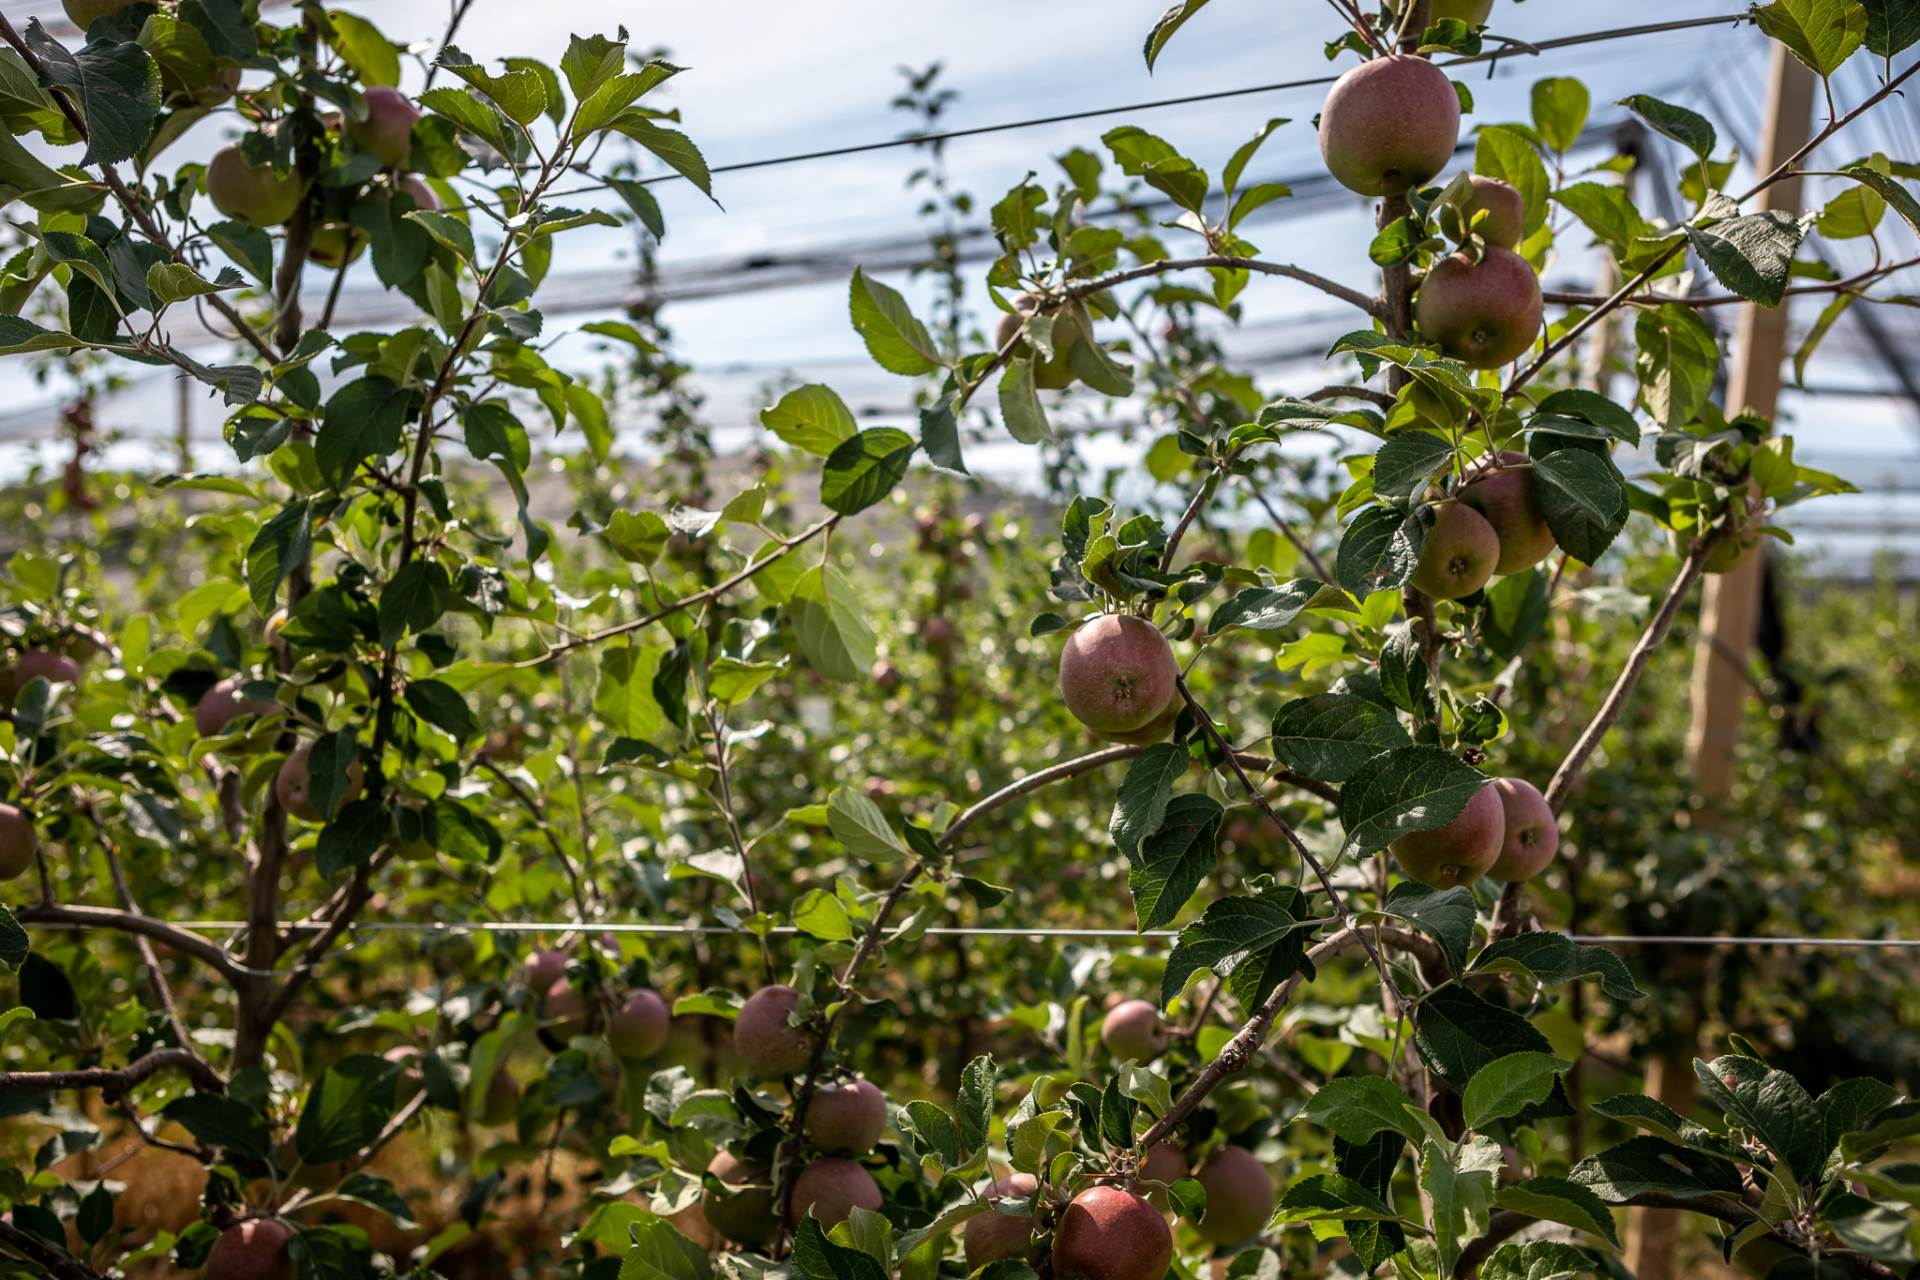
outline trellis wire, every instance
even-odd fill
[[[468,921],[438,922],[410,921],[373,921],[354,924],[353,931],[368,933],[466,933],[531,934],[577,932],[657,936],[752,934],[748,930],[720,925],[552,921]],[[1713,935],[1567,935],[1571,941],[1582,944],[1613,945],[1738,946],[1759,947],[1874,949],[1920,949],[1920,939],[1828,938],[1807,936]],[[1047,928],[964,926],[935,926],[916,931],[921,935],[945,937],[993,937],[1039,939],[1099,939],[1172,941],[1178,938],[1179,930],[1136,931],[1120,928]],[[172,927],[192,932],[243,932],[250,926],[241,920],[167,921]],[[314,932],[326,927],[324,921],[280,922],[275,925],[279,931],[293,933]],[[34,926],[79,931],[97,930],[96,926],[61,921]],[[794,936],[805,932],[794,926],[774,926],[767,931],[772,936]]]
[[[1146,101],[932,133],[904,135],[890,139],[714,166],[707,171],[714,175],[869,153],[904,146],[914,146],[1118,114],[1131,113],[1332,84],[1339,75],[1329,75]],[[1735,24],[1748,18],[1746,11],[1601,30],[1534,42],[1506,41],[1499,49],[1436,63],[1442,70],[1485,63],[1495,68],[1501,61],[1572,47],[1711,26]],[[548,200],[609,190],[610,183],[596,182],[549,193]],[[678,171],[635,180],[640,185],[687,180]],[[497,200],[474,199],[449,207],[447,211],[501,203]]]

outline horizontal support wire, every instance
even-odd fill
[[[746,929],[717,925],[548,921],[461,921],[439,922],[377,921],[356,924],[352,930],[362,933],[531,934],[578,932],[637,935],[753,935]],[[1920,949],[1920,939],[1829,938],[1808,936],[1568,935],[1575,943],[1603,945],[1741,946],[1746,947],[1881,949]],[[1046,939],[1106,939],[1147,941],[1173,941],[1179,936],[1176,930],[1135,931],[1121,928],[967,927],[928,927],[915,932],[926,936]],[[241,920],[167,921],[173,928],[202,933],[243,933],[248,926]],[[312,933],[326,927],[324,922],[280,922],[276,928],[287,933]],[[767,931],[773,936],[793,936],[804,932],[793,926],[775,926]],[[63,923],[50,923],[33,927],[85,931],[91,926]]]
[[[1119,114],[1134,113],[1331,84],[1340,77],[1333,74],[1078,111],[932,133],[904,135],[890,139],[712,166],[710,176],[855,155],[905,146],[915,146]],[[1712,26],[1733,25],[1750,17],[1746,11],[1601,30],[1533,42],[1504,39],[1498,49],[1434,63],[1443,70],[1488,63],[1490,73],[1501,62],[1566,48]],[[596,182],[552,192],[549,200],[609,190],[610,183]],[[636,180],[640,186],[685,180],[684,174],[673,172]],[[445,210],[503,203],[498,200],[474,199]]]

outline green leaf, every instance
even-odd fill
[[[1346,529],[1337,554],[1335,574],[1340,586],[1361,599],[1379,590],[1396,590],[1408,584],[1417,566],[1425,532],[1416,519],[1387,506],[1367,506]]]
[[[1552,77],[1535,81],[1531,91],[1531,114],[1536,131],[1553,151],[1565,154],[1576,145],[1585,127],[1590,110],[1590,93],[1581,81],[1571,77]]]
[[[1617,102],[1638,116],[1653,130],[1689,149],[1702,160],[1709,160],[1717,144],[1716,133],[1711,123],[1698,113],[1643,94],[1635,94]]]
[[[15,917],[4,905],[0,905],[0,964],[17,969],[24,961],[31,948],[28,936]],[[0,1029],[4,1028],[4,1022],[0,1022]]]
[[[1209,0],[1177,0],[1174,4],[1157,20],[1147,36],[1143,52],[1148,70],[1152,71],[1158,57],[1172,37],[1185,22],[1207,4]]]
[[[868,277],[857,267],[850,286],[850,305],[852,322],[876,363],[889,372],[911,377],[926,376],[944,365],[937,346],[923,324],[916,318],[902,295],[890,287]]]
[[[1225,810],[1217,801],[1203,794],[1179,795],[1168,804],[1164,822],[1153,835],[1143,840],[1129,873],[1129,886],[1133,894],[1140,932],[1161,928],[1175,917],[1216,862],[1216,840]]]
[[[1768,4],[1754,6],[1753,19],[1763,32],[1787,47],[1797,58],[1823,78],[1830,77],[1864,43],[1868,32],[1868,12],[1858,0],[1776,0]]]
[[[1807,222],[1800,217],[1769,211],[1729,219],[1704,228],[1689,225],[1685,233],[1716,279],[1741,298],[1776,308],[1785,296],[1794,257],[1807,232]]]
[[[1770,1068],[1756,1058],[1732,1053],[1707,1064],[1696,1059],[1693,1070],[1710,1098],[1735,1122],[1762,1140],[1786,1169],[1779,1171],[1809,1185],[1820,1177],[1829,1148],[1825,1145],[1825,1125],[1813,1100],[1795,1078],[1787,1072]]]
[[[1504,181],[1515,188],[1526,202],[1522,236],[1530,236],[1543,225],[1546,218],[1548,197],[1552,184],[1537,150],[1527,136],[1519,129],[1490,125],[1481,129],[1476,143],[1474,169],[1475,173]]]
[[[1565,448],[1534,460],[1530,490],[1559,546],[1576,559],[1589,565],[1597,562],[1624,526],[1630,510],[1625,484],[1609,462],[1583,449]]]
[[[979,1152],[987,1147],[991,1133],[992,1109],[996,1091],[997,1069],[992,1055],[980,1055],[969,1062],[962,1072],[960,1088],[956,1100],[957,1115],[962,1145],[968,1152]]]
[[[1465,885],[1442,890],[1407,879],[1393,886],[1381,910],[1382,914],[1405,921],[1431,937],[1439,945],[1452,975],[1459,976],[1466,968],[1466,958],[1473,936],[1476,908],[1472,890]]]
[[[832,833],[853,855],[875,863],[886,864],[910,855],[910,851],[879,808],[862,794],[847,787],[839,787],[831,795],[828,802],[828,826]]]
[[[1117,794],[1108,829],[1116,844],[1131,860],[1138,856],[1140,841],[1159,830],[1165,817],[1173,786],[1189,767],[1186,749],[1174,744],[1162,743],[1149,746],[1131,762]]]
[[[1400,1221],[1399,1217],[1380,1195],[1357,1180],[1338,1174],[1322,1173],[1302,1178],[1289,1187],[1281,1197],[1273,1218],[1274,1223],[1300,1222],[1305,1223],[1343,1221]]]
[[[1591,1190],[1606,1204],[1621,1204],[1644,1192],[1653,1192],[1688,1199],[1701,1199],[1724,1195],[1739,1198],[1743,1187],[1739,1170],[1728,1160],[1685,1148],[1656,1137],[1642,1135],[1584,1159],[1571,1171],[1570,1180]]]
[[[593,707],[608,729],[621,738],[649,739],[663,730],[669,722],[653,691],[654,680],[667,651],[664,645],[641,644],[629,637],[627,643],[613,645],[602,651]]]
[[[823,566],[809,571],[797,581],[787,602],[802,652],[816,671],[839,683],[858,683],[868,678],[878,641],[866,619],[858,592],[837,567]]]
[[[1276,761],[1310,777],[1337,783],[1344,782],[1379,753],[1412,743],[1395,710],[1368,699],[1345,693],[1322,693],[1288,702],[1276,713],[1272,726],[1272,748]]]
[[[761,422],[784,443],[820,457],[830,457],[837,447],[857,432],[856,420],[841,398],[831,388],[818,384],[809,384],[787,392],[778,403],[760,411]]]
[[[1488,784],[1488,777],[1449,752],[1433,746],[1420,745],[1394,749],[1373,758],[1353,775],[1341,790],[1337,812],[1347,836],[1343,854],[1360,855],[1381,849],[1402,835],[1443,827],[1456,818],[1476,793]]]
[[[336,488],[344,488],[362,460],[390,455],[402,447],[404,426],[414,410],[415,393],[378,376],[347,383],[329,399],[314,444],[315,458],[322,472]]]
[[[400,76],[399,49],[370,22],[353,14],[336,10],[326,15],[332,29],[332,44],[344,60],[367,85],[398,87]]]
[[[1544,984],[1551,985],[1597,976],[1606,995],[1617,1001],[1632,1001],[1644,998],[1623,961],[1602,946],[1576,944],[1560,933],[1541,931],[1499,940],[1486,947],[1475,959],[1469,972],[1476,974],[1507,972],[1527,975]]]
[[[1054,435],[1045,410],[1039,399],[1033,360],[1029,358],[1019,358],[1008,361],[999,381],[997,395],[1003,418],[1010,435],[1019,443],[1034,444],[1052,440]]]
[[[629,1226],[628,1235],[631,1243],[621,1262],[617,1280],[709,1280],[712,1273],[710,1260],[704,1250],[679,1232],[665,1219],[650,1216]]]
[[[37,352],[70,350],[87,347],[88,343],[71,335],[50,330],[15,315],[0,315],[0,355],[25,354]]]
[[[715,660],[708,674],[708,693],[717,701],[729,705],[743,701],[759,689],[762,685],[785,669],[785,659],[775,662],[748,662],[724,656]]]
[[[1469,1081],[1462,1100],[1464,1123],[1469,1130],[1480,1131],[1495,1122],[1509,1118],[1546,1100],[1558,1079],[1572,1064],[1548,1053],[1522,1051],[1498,1058],[1478,1070]]]
[[[1871,189],[1883,199],[1905,220],[1916,235],[1920,235],[1920,202],[1904,184],[1890,174],[1883,174],[1866,162],[1857,162],[1843,167],[1840,171]]]
[[[1529,429],[1557,429],[1564,430],[1566,421],[1588,424],[1607,436],[1630,445],[1639,445],[1641,438],[1640,428],[1630,410],[1597,393],[1577,388],[1567,388],[1550,394],[1537,405],[1534,415],[1529,421]]]
[[[1276,586],[1249,587],[1232,596],[1214,612],[1209,622],[1209,631],[1215,635],[1236,627],[1259,631],[1277,631],[1289,626],[1327,590],[1326,585],[1316,579],[1301,578]]]
[[[887,1280],[887,1272],[880,1263],[863,1250],[843,1246],[829,1239],[815,1215],[810,1214],[796,1227],[789,1267],[794,1280]],[[621,1280],[634,1280],[623,1271]]]
[[[233,1096],[196,1093],[175,1099],[163,1108],[161,1114],[170,1121],[181,1125],[198,1141],[207,1146],[260,1161],[268,1156],[273,1140],[266,1116],[259,1108]]]
[[[329,1066],[309,1091],[296,1128],[295,1145],[302,1159],[311,1165],[346,1158],[373,1142],[393,1113],[399,1065],[374,1054],[353,1054]]]
[[[1531,1178],[1518,1184],[1500,1188],[1494,1199],[1497,1207],[1522,1213],[1537,1219],[1558,1223],[1598,1236],[1617,1249],[1621,1246],[1611,1216],[1605,1203],[1588,1187],[1562,1178],[1544,1176]]]
[[[1600,1265],[1591,1254],[1571,1245],[1548,1241],[1529,1241],[1521,1244],[1503,1244],[1492,1252],[1480,1268],[1480,1280],[1574,1280],[1600,1272]]]
[[[968,474],[962,454],[959,425],[950,396],[943,395],[934,405],[922,409],[920,414],[921,442],[930,462],[936,467],[951,474],[964,476]]]
[[[243,285],[242,278],[231,268],[224,269],[215,283],[207,281],[191,268],[180,263],[158,262],[148,268],[146,279],[147,288],[152,301],[159,306],[166,306],[186,299],[204,296]]]
[[[1868,21],[1865,43],[1870,53],[1882,58],[1891,58],[1920,40],[1920,0],[1864,0]]]
[[[611,78],[622,72],[626,65],[626,43],[599,36],[573,35],[560,64],[560,71],[566,78],[577,100],[583,100],[589,97]]]
[[[1636,364],[1643,404],[1662,428],[1677,431],[1687,426],[1710,395],[1719,361],[1719,350],[1714,333],[1694,310],[1669,303],[1654,309],[1642,309],[1635,322]]]
[[[832,942],[847,942],[854,934],[851,917],[845,905],[830,890],[812,889],[801,895],[791,911],[792,924],[810,937]]]
[[[1417,1143],[1425,1137],[1424,1129],[1411,1113],[1416,1105],[1399,1085],[1384,1076],[1345,1076],[1328,1081],[1308,1099],[1298,1118],[1328,1130],[1349,1143],[1362,1144],[1382,1132],[1392,1132]]]
[[[408,682],[404,695],[408,706],[421,718],[450,735],[457,742],[463,742],[477,733],[479,727],[463,696],[450,685],[440,680],[422,679]]]
[[[1449,463],[1456,451],[1452,442],[1442,436],[1421,430],[1396,433],[1375,453],[1373,479],[1375,492],[1383,497],[1402,499],[1422,492],[1443,464]]]
[[[1336,1136],[1332,1145],[1338,1174],[1355,1181],[1372,1192],[1384,1203],[1389,1200],[1400,1157],[1408,1141],[1398,1132],[1382,1132],[1362,1143],[1350,1143]],[[1370,1270],[1377,1268],[1407,1248],[1406,1233],[1399,1223],[1389,1220],[1342,1220],[1339,1228],[1345,1232],[1356,1261]]]
[[[424,632],[435,624],[444,612],[452,587],[444,567],[436,561],[416,559],[401,567],[381,591],[378,610],[379,639],[382,647],[393,648],[405,634]]]
[[[618,118],[612,127],[641,145],[690,181],[714,202],[710,172],[700,150],[685,134],[657,125],[633,108]]]
[[[1429,1136],[1421,1148],[1420,1183],[1431,1204],[1440,1275],[1452,1275],[1463,1243],[1485,1233],[1494,1192],[1494,1175],[1502,1163],[1500,1148],[1487,1138],[1475,1138],[1451,1151]]]
[[[1519,1014],[1486,1000],[1455,982],[1431,992],[1419,1005],[1415,1014],[1415,1043],[1423,1060],[1455,1090],[1463,1092],[1475,1075],[1494,1060],[1515,1052],[1550,1053],[1551,1047],[1545,1036]],[[1525,1109],[1516,1118],[1525,1121],[1572,1114],[1564,1089],[1556,1081],[1545,1102]]]
[[[24,41],[39,61],[44,75],[53,86],[72,92],[88,129],[88,141],[81,165],[109,165],[133,158],[146,146],[160,109],[161,85],[158,66],[137,42],[105,39],[86,44],[76,54],[63,47],[38,23],[28,24]]]
[[[291,502],[260,527],[248,547],[245,566],[249,595],[257,611],[264,616],[275,612],[278,588],[290,572],[308,556],[311,540],[311,508],[309,500],[302,498]]]
[[[836,447],[824,463],[821,482],[821,502],[829,509],[845,515],[857,513],[885,499],[903,478],[918,444],[909,434],[894,428],[878,427],[859,432]]]
[[[1180,994],[1192,974],[1203,967],[1228,980],[1230,991],[1243,1008],[1257,1008],[1281,983],[1297,973],[1314,974],[1306,950],[1312,929],[1320,922],[1311,916],[1305,896],[1292,886],[1264,884],[1255,895],[1220,898],[1209,905],[1201,919],[1183,928],[1165,966],[1160,997],[1163,1008]]]

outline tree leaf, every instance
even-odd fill
[[[346,1158],[372,1142],[393,1114],[399,1065],[374,1054],[353,1054],[329,1066],[310,1089],[295,1131],[295,1146],[304,1162],[315,1164]]]
[[[1536,81],[1531,90],[1531,114],[1536,131],[1553,151],[1565,154],[1576,145],[1586,125],[1591,105],[1590,93],[1580,80],[1570,77],[1552,77]]]
[[[1590,1188],[1563,1178],[1541,1176],[1498,1189],[1495,1198],[1496,1207],[1522,1213],[1537,1219],[1559,1223],[1601,1238],[1618,1250],[1620,1244],[1612,1218],[1605,1204]]]
[[[854,514],[885,499],[904,476],[918,444],[909,434],[894,428],[877,427],[868,429],[842,442],[827,459],[822,471],[821,500],[826,507],[842,514]]]
[[[1607,996],[1618,1001],[1632,1001],[1644,998],[1623,961],[1605,947],[1577,944],[1558,932],[1541,931],[1499,940],[1486,947],[1475,959],[1469,972],[1476,974],[1505,972],[1525,974],[1544,984],[1553,985],[1588,977],[1598,977]]]
[[[1156,21],[1147,36],[1143,52],[1148,71],[1152,72],[1158,57],[1172,37],[1185,22],[1207,4],[1210,0],[1178,0]]]
[[[133,158],[146,146],[160,109],[161,87],[159,68],[138,42],[103,39],[83,45],[76,54],[60,44],[37,21],[29,23],[23,40],[40,61],[43,73],[52,85],[71,92],[88,127],[88,142],[81,165],[109,165]]]
[[[1604,1203],[1619,1205],[1644,1192],[1655,1192],[1691,1200],[1724,1195],[1739,1198],[1742,1186],[1739,1170],[1728,1160],[1685,1148],[1660,1138],[1641,1135],[1582,1160],[1569,1174],[1572,1181],[1593,1191]]]
[[[1618,104],[1629,109],[1655,131],[1689,149],[1702,160],[1710,160],[1717,143],[1716,133],[1711,123],[1703,116],[1686,108],[1664,102],[1645,94],[1636,94],[1620,100]]]
[[[1383,497],[1404,498],[1422,492],[1440,467],[1451,460],[1455,452],[1453,443],[1440,435],[1422,430],[1396,432],[1375,454],[1373,480],[1375,492]]]
[[[876,363],[890,372],[911,377],[924,376],[943,366],[942,357],[926,327],[915,317],[903,296],[891,287],[869,278],[857,267],[850,286],[850,305],[853,324]]]
[[[1395,749],[1370,759],[1341,789],[1337,813],[1347,834],[1344,855],[1361,855],[1381,849],[1402,835],[1441,827],[1454,820],[1478,791],[1488,784],[1487,776],[1447,751],[1431,746],[1420,745]]]
[[[1713,332],[1694,310],[1669,303],[1656,308],[1641,310],[1635,322],[1636,364],[1642,402],[1658,423],[1667,430],[1679,430],[1687,426],[1710,395],[1719,361],[1719,349]]]
[[[1109,827],[1116,845],[1132,860],[1137,858],[1140,841],[1159,830],[1165,818],[1174,783],[1184,774],[1190,763],[1184,747],[1169,743],[1151,745],[1132,761],[1118,791]]]
[[[1864,0],[1868,21],[1865,43],[1870,53],[1882,58],[1891,58],[1920,40],[1920,0]]]
[[[1203,794],[1185,794],[1172,799],[1160,829],[1143,840],[1129,873],[1129,886],[1133,894],[1140,932],[1160,928],[1173,919],[1216,863],[1216,841],[1224,810],[1218,802]]]
[[[1433,991],[1422,1001],[1415,1013],[1415,1043],[1423,1060],[1456,1091],[1464,1091],[1474,1076],[1492,1061],[1514,1052],[1550,1053],[1551,1047],[1545,1036],[1519,1014],[1485,1000],[1456,982]],[[1572,1114],[1564,1088],[1556,1081],[1545,1101],[1520,1112],[1516,1118],[1524,1122]]]
[[[876,804],[851,788],[839,787],[830,795],[827,807],[827,822],[832,834],[855,856],[880,864],[886,864],[910,855],[910,851]]]
[[[830,457],[839,445],[857,432],[856,420],[841,398],[831,388],[818,384],[808,384],[787,392],[778,403],[760,411],[761,422],[786,444],[821,457]]]
[[[1738,296],[1770,308],[1777,307],[1785,296],[1794,257],[1808,229],[1804,219],[1773,210],[1729,219],[1706,228],[1687,226],[1687,237],[1717,280]]]
[[[384,457],[399,450],[403,442],[403,429],[414,408],[415,393],[380,377],[367,377],[347,384],[330,397],[314,443],[315,459],[325,477],[338,488],[344,488],[359,464],[369,458]]]
[[[1472,890],[1464,885],[1442,890],[1407,879],[1391,887],[1381,914],[1405,921],[1434,939],[1441,949],[1452,975],[1458,977],[1466,968],[1468,950],[1472,942],[1476,911]]]
[[[290,502],[259,528],[247,549],[245,567],[249,595],[257,611],[264,616],[274,613],[279,586],[309,552],[311,539],[311,508],[309,499],[300,498]]]
[[[1508,182],[1524,199],[1523,237],[1537,232],[1546,220],[1548,195],[1552,186],[1544,164],[1533,143],[1520,129],[1496,125],[1481,128],[1475,146],[1474,173]]]
[[[1383,1076],[1364,1075],[1341,1077],[1328,1081],[1308,1099],[1298,1118],[1325,1128],[1347,1142],[1357,1144],[1367,1142],[1382,1132],[1390,1132],[1415,1142],[1423,1141],[1426,1132],[1410,1111],[1416,1105],[1398,1084]]]
[[[1417,566],[1426,533],[1416,518],[1386,506],[1368,506],[1348,525],[1337,554],[1335,575],[1342,587],[1362,599],[1378,590],[1398,590],[1409,582]]]
[[[1490,1124],[1513,1116],[1545,1100],[1559,1077],[1573,1065],[1549,1053],[1522,1051],[1498,1058],[1476,1071],[1462,1096],[1463,1118],[1467,1129],[1481,1132]]]
[[[1312,578],[1301,578],[1275,586],[1250,587],[1238,592],[1214,611],[1209,623],[1209,631],[1214,635],[1236,627],[1259,631],[1276,631],[1289,626],[1327,590],[1326,584]]]
[[[1830,77],[1864,43],[1868,32],[1868,12],[1858,0],[1776,0],[1768,4],[1755,6],[1751,15],[1763,32],[1787,47],[1797,58],[1823,78]]]
[[[1902,182],[1864,162],[1856,162],[1843,167],[1840,171],[1871,189],[1883,199],[1905,220],[1916,235],[1920,235],[1920,202]],[[1916,5],[1916,11],[1920,11],[1920,5]]]
[[[1220,898],[1209,905],[1201,919],[1183,928],[1164,970],[1160,999],[1164,1008],[1183,990],[1192,973],[1204,967],[1229,980],[1230,989],[1243,1008],[1256,1008],[1284,981],[1296,973],[1314,974],[1305,952],[1313,929],[1319,922],[1311,916],[1305,896],[1292,887],[1266,884],[1255,895]]]
[[[1276,713],[1272,726],[1272,750],[1277,761],[1305,775],[1330,782],[1344,782],[1380,752],[1411,745],[1411,740],[1394,709],[1351,694],[1322,693],[1288,702]]]
[[[1608,461],[1583,449],[1565,448],[1535,459],[1530,489],[1559,547],[1586,565],[1596,563],[1624,526],[1630,510],[1624,482]]]
[[[463,742],[478,732],[478,725],[463,696],[449,684],[436,679],[421,679],[408,682],[404,695],[408,706],[423,719],[453,737],[456,742]]]

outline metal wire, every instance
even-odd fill
[[[437,922],[373,921],[352,925],[352,931],[366,933],[459,933],[504,934],[586,932],[620,935],[712,935],[745,934],[746,930],[717,925],[548,921],[464,921]],[[1745,946],[1752,947],[1920,950],[1920,939],[1831,938],[1803,936],[1726,935],[1567,935],[1574,943],[1604,945]],[[995,937],[1037,939],[1114,939],[1140,941],[1172,941],[1180,935],[1176,930],[1135,931],[1116,928],[982,927],[952,926],[921,929],[923,935],[945,937]],[[168,921],[173,927],[193,932],[243,932],[249,927],[245,921],[234,920]],[[275,928],[290,933],[315,932],[326,927],[324,922],[282,922]],[[776,926],[767,931],[774,936],[792,936],[804,932],[794,926]],[[95,926],[67,923],[52,923],[38,927],[85,931]]]

